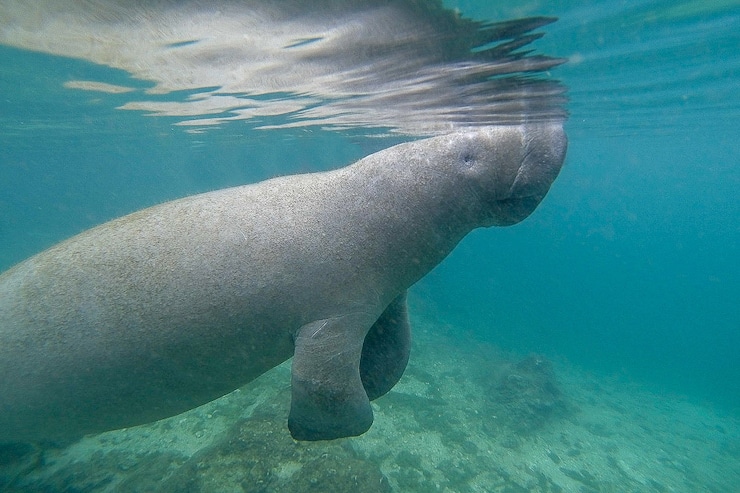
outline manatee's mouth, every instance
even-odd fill
[[[493,221],[492,226],[506,226],[513,225],[523,220],[527,217],[537,208],[544,195],[537,194],[523,197],[514,197],[500,200],[496,200],[491,209],[490,219]]]

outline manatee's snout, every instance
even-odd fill
[[[523,157],[517,174],[511,188],[511,198],[519,198],[537,196],[543,198],[558,175],[563,163],[567,147],[567,139],[561,124],[524,125],[522,131],[525,144],[523,151]]]
[[[507,128],[500,137],[501,141],[495,144],[492,158],[495,174],[492,193],[489,197],[489,217],[493,221],[491,225],[503,226],[517,223],[531,214],[542,200],[559,173],[563,163],[567,147],[567,139],[561,124],[553,123],[536,123]]]

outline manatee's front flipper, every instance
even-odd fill
[[[369,429],[374,418],[369,400],[360,378],[359,366],[364,336],[372,321],[362,316],[346,315],[334,318],[316,321],[302,327],[295,336],[295,352],[292,365],[292,398],[288,426],[292,436],[297,440],[328,440],[343,437],[360,435]]]
[[[374,324],[366,336],[363,344],[360,366],[360,374],[363,386],[370,400],[374,400],[388,392],[400,379],[408,363],[411,340],[410,330],[406,302],[406,291],[393,300]]]

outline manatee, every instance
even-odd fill
[[[141,424],[172,416],[217,398],[241,386],[293,356],[288,427],[295,440],[318,440],[360,435],[373,424],[370,402],[389,391],[401,377],[409,357],[410,331],[405,291],[445,258],[466,234],[477,227],[512,225],[524,219],[537,207],[560,171],[566,150],[566,138],[560,123],[529,123],[520,125],[483,127],[393,146],[335,171],[281,177],[254,184],[204,193],[157,205],[94,227],[20,263],[0,276],[0,441],[37,441],[65,439]]]

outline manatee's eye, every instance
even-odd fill
[[[472,153],[468,152],[462,154],[461,159],[462,164],[466,167],[472,167],[474,163],[474,157]]]

